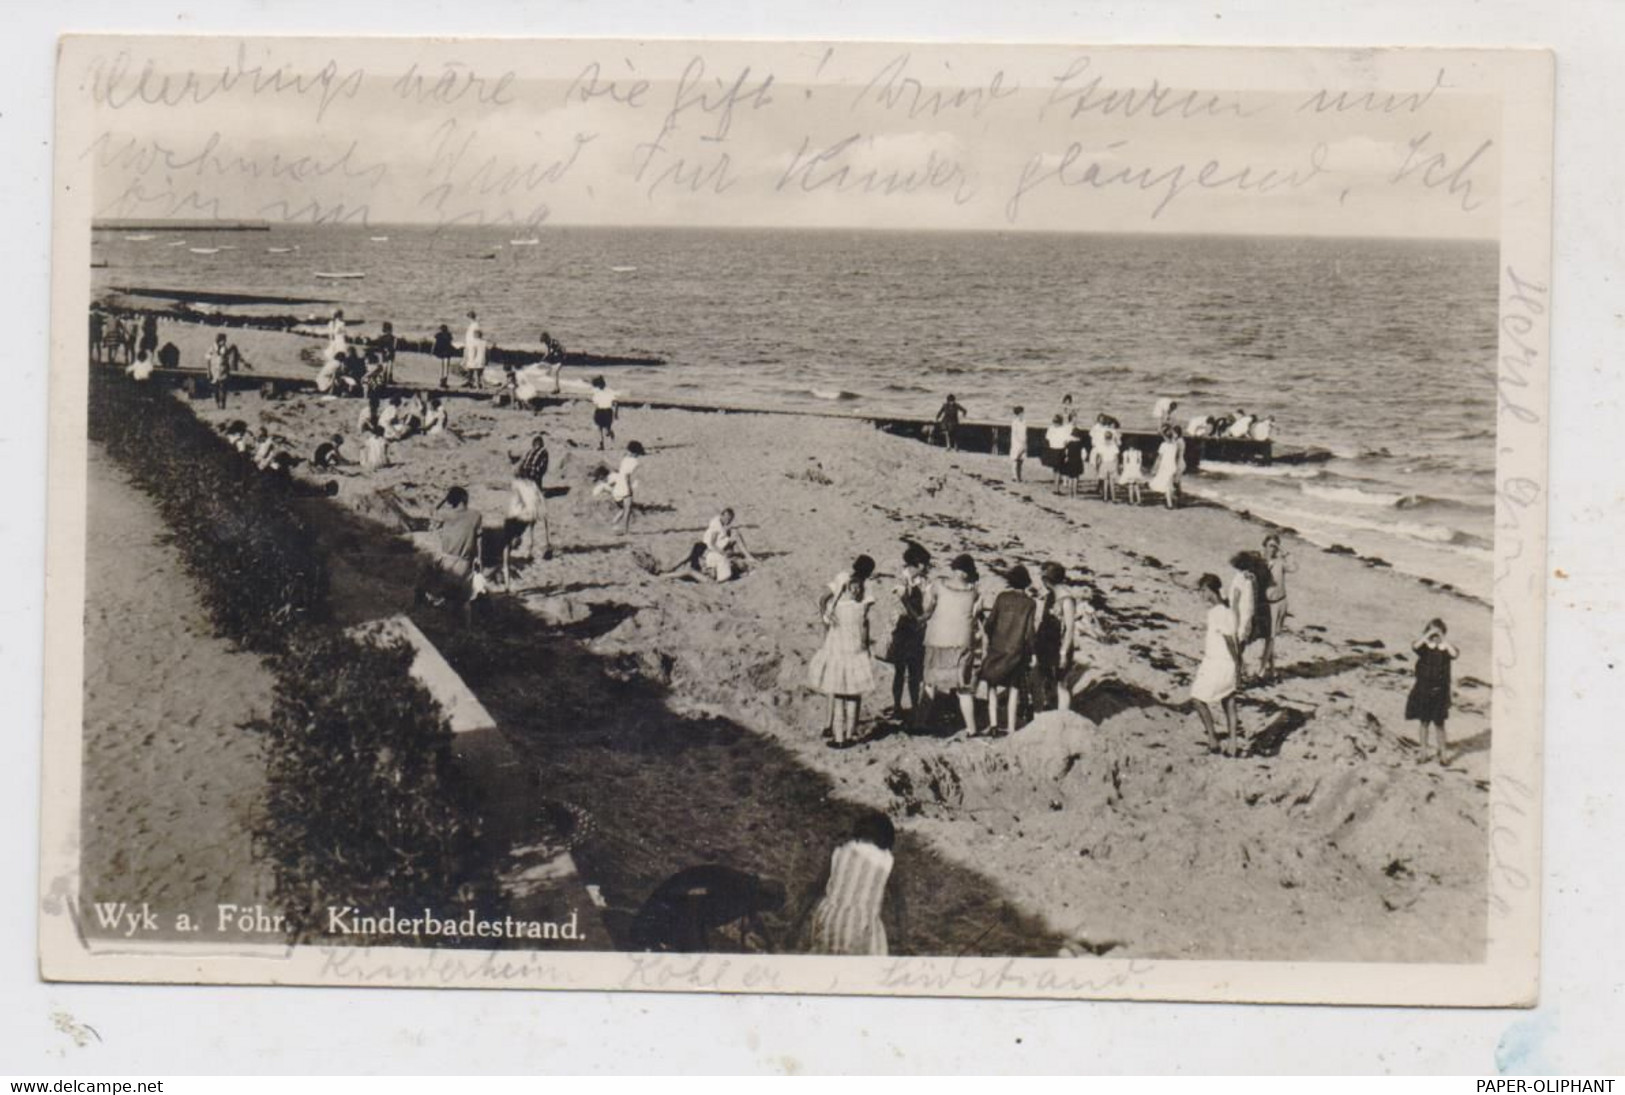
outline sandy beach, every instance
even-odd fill
[[[910,838],[994,883],[1018,915],[1057,937],[1123,957],[1472,962],[1484,948],[1486,779],[1489,751],[1490,608],[1359,559],[1320,550],[1288,534],[1292,619],[1277,648],[1283,681],[1244,693],[1240,719],[1259,746],[1243,761],[1209,756],[1186,690],[1202,650],[1202,608],[1193,585],[1203,571],[1224,575],[1232,552],[1260,547],[1263,524],[1204,503],[1174,511],[1054,497],[1035,461],[1019,485],[1004,458],[953,454],[879,432],[862,420],[627,408],[616,435],[646,445],[632,534],[622,537],[590,496],[590,473],[621,454],[598,452],[588,404],[573,399],[535,414],[455,397],[450,422],[462,437],[414,438],[392,445],[393,465],[369,475],[349,467],[336,475],[341,503],[374,520],[392,518],[376,492],[387,488],[410,511],[427,517],[450,485],[464,485],[488,524],[501,523],[512,463],[539,429],[552,449],[550,514],[556,557],[528,568],[511,592],[547,621],[605,620],[582,640],[592,655],[659,686],[675,715],[726,718],[828,781],[833,798],[887,808]],[[936,732],[912,734],[877,716],[890,702],[890,668],[880,663],[862,714],[872,742],[834,752],[820,739],[825,700],[805,688],[806,663],[821,642],[816,596],[861,551],[880,562],[873,635],[890,633],[903,538],[924,544],[942,568],[955,553],[970,552],[991,589],[1006,566],[1056,560],[1102,598],[1111,639],[1098,654],[1115,681],[1084,698],[1076,715],[1047,714],[1005,740],[952,740],[950,718]],[[1422,765],[1403,711],[1413,671],[1409,645],[1432,616],[1445,618],[1458,648],[1450,767]],[[221,413],[206,399],[191,404],[208,421],[270,426],[302,457],[335,431],[357,457],[359,401],[300,394],[273,402],[242,392]],[[688,582],[649,573],[681,560],[715,512],[731,505],[759,565],[733,583]],[[299,337],[238,329],[231,335],[260,372],[309,377]],[[604,879],[610,900],[635,904],[643,894],[613,892],[615,849],[585,847],[577,853],[587,882]],[[215,329],[166,323],[162,332],[195,367]],[[356,544],[353,569],[408,564],[374,545]],[[434,373],[432,358],[405,358],[397,376],[418,380]],[[733,773],[740,796],[773,796],[743,771]],[[647,877],[687,865],[648,851]],[[584,803],[590,810],[635,810],[637,803]],[[797,861],[816,862],[828,849],[807,849]]]
[[[271,866],[256,857],[252,832],[264,793],[265,773],[261,741],[241,725],[270,709],[273,677],[257,655],[241,652],[215,636],[198,593],[168,541],[169,533],[155,507],[99,448],[92,446],[89,464],[85,703],[83,736],[81,926],[97,938],[120,938],[122,926],[104,927],[92,910],[97,903],[123,903],[133,910],[145,902],[166,913],[156,931],[142,931],[142,938],[191,938],[175,931],[173,913],[202,917],[213,939],[232,937],[214,930],[217,902],[250,906],[270,900]]]

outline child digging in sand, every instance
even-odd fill
[[[1446,640],[1447,628],[1443,620],[1435,618],[1428,622],[1421,637],[1411,645],[1416,655],[1415,681],[1406,702],[1405,719],[1420,722],[1421,761],[1429,759],[1429,727],[1433,728],[1436,745],[1433,757],[1441,767],[1447,763],[1447,744],[1445,727],[1451,703],[1451,662],[1460,655],[1458,649]]]

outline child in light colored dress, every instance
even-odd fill
[[[1098,455],[1098,473],[1100,478],[1102,499],[1108,502],[1116,502],[1116,490],[1119,474],[1119,461],[1121,453],[1119,435],[1116,429],[1107,426],[1101,433],[1101,443]]]
[[[809,664],[808,680],[811,687],[829,697],[827,726],[831,733],[830,748],[843,749],[857,743],[857,730],[862,696],[874,686],[870,652],[868,613],[874,602],[866,591],[866,580],[861,570],[854,570],[839,591],[825,598],[822,607],[822,617],[826,627],[824,642]]]
[[[1139,449],[1130,447],[1122,453],[1119,483],[1126,489],[1128,503],[1138,506],[1142,501],[1142,490],[1146,479],[1143,467],[1143,454]]]

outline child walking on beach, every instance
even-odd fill
[[[1166,507],[1170,509],[1178,508],[1180,499],[1180,483],[1183,472],[1184,456],[1184,444],[1177,427],[1167,426],[1161,432],[1161,440],[1150,484],[1150,489],[1163,495]]]
[[[1022,468],[1028,452],[1028,435],[1024,415],[1024,407],[1019,405],[1013,408],[1013,416],[1010,426],[1010,445],[1009,450],[1014,479],[1018,482],[1022,481]]]
[[[641,460],[647,454],[640,442],[634,440],[628,443],[627,454],[623,458],[618,469],[609,478],[611,498],[618,504],[617,514],[612,523],[628,534],[635,504],[636,484],[635,474]]]
[[[1231,609],[1226,603],[1220,579],[1214,574],[1202,574],[1196,586],[1206,608],[1204,655],[1190,691],[1191,699],[1207,733],[1210,753],[1241,756],[1243,747],[1236,711],[1235,699],[1240,673],[1240,648],[1236,640]],[[1220,706],[1226,726],[1228,751],[1218,743],[1213,706]]]
[[[831,735],[830,748],[842,749],[856,744],[861,698],[874,684],[870,655],[868,612],[874,601],[867,593],[866,578],[856,565],[839,591],[822,599],[821,614],[826,629],[823,644],[809,665],[808,678],[810,686],[828,696],[827,728]]]
[[[1232,572],[1227,601],[1232,611],[1231,632],[1237,644],[1237,670],[1238,684],[1246,683],[1245,651],[1250,642],[1262,637],[1258,624],[1260,603],[1259,588],[1253,556],[1248,552],[1238,552],[1229,559]]]
[[[1440,618],[1428,621],[1421,637],[1412,644],[1412,650],[1416,654],[1415,681],[1406,702],[1405,719],[1420,722],[1421,761],[1429,758],[1429,728],[1432,727],[1436,742],[1433,758],[1443,767],[1447,762],[1447,743],[1445,727],[1451,705],[1452,661],[1459,656],[1459,650],[1446,640],[1447,626]]]
[[[597,376],[590,382],[593,389],[591,397],[594,409],[593,420],[599,434],[599,451],[606,449],[606,442],[615,441],[614,425],[618,418],[618,403],[617,394],[606,386],[603,376]]]

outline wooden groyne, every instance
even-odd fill
[[[271,224],[265,221],[187,220],[95,220],[92,225],[93,231],[106,231],[172,233],[205,231],[256,232],[270,232]]]
[[[693,413],[771,415],[864,422],[883,432],[936,446],[944,444],[933,418],[797,409],[720,405],[695,401],[656,398],[622,400],[624,409],[675,410]],[[1199,472],[1203,460],[1231,463],[1270,464],[1276,459],[1273,442],[1248,439],[1186,437],[1186,468],[1189,473]],[[956,431],[956,447],[963,452],[1000,455],[1010,451],[1010,427],[987,422],[963,422]],[[314,377],[252,372],[234,374],[227,382],[228,390],[239,392],[269,391],[273,395],[315,392]],[[154,380],[188,388],[194,398],[205,398],[209,384],[200,369],[158,368],[153,373]],[[493,389],[474,390],[458,387],[442,389],[432,384],[397,381],[389,390],[399,392],[424,391],[444,398],[489,400],[496,394]],[[1146,468],[1153,467],[1162,437],[1155,431],[1120,430],[1123,445],[1141,450]],[[579,402],[587,397],[571,393],[543,396],[534,402],[538,408]],[[1043,431],[1029,426],[1028,450],[1035,462],[1044,450]],[[1085,453],[1090,440],[1084,436]]]

